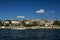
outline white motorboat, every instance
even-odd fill
[[[21,27],[19,28],[13,28],[11,29],[18,30],[23,30],[27,28],[22,27],[24,28]]]
[[[35,27],[31,27],[31,29],[38,29]]]
[[[5,28],[5,26],[2,26],[2,28]]]

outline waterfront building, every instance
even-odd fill
[[[30,20],[24,20],[25,24],[29,24],[30,22]]]
[[[20,21],[18,20],[11,20],[11,26],[20,26]]]
[[[45,26],[53,26],[53,22],[55,21],[51,20],[48,20],[46,21],[45,22]]]

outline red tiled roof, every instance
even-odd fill
[[[24,22],[29,22],[29,20],[24,20]]]

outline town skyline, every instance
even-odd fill
[[[23,18],[30,19],[38,18],[38,19],[42,18],[46,20],[46,19],[49,20],[49,19],[53,20],[57,19],[60,20],[60,0],[0,0],[0,19],[5,20],[9,20],[7,19],[11,20],[9,19],[15,19],[19,20]],[[21,16],[21,18],[17,18],[17,16]]]

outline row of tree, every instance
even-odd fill
[[[12,23],[11,22],[10,20],[6,20],[9,21],[9,24],[4,24],[4,21],[0,20],[0,26],[5,26],[3,25],[8,26]]]
[[[40,25],[38,23],[34,21],[34,22],[27,24],[23,21],[21,21],[21,24],[26,27],[36,26]],[[54,25],[60,26],[60,21],[56,20],[55,20],[53,24]],[[4,26],[4,22],[2,23],[0,19],[0,26]],[[10,26],[11,22],[10,20],[9,23],[10,24],[5,24],[5,26]]]
[[[23,21],[20,21],[22,25],[26,27],[37,26],[38,25],[37,22],[34,22],[27,24]],[[0,20],[0,26],[10,26],[10,24],[13,25],[9,19],[8,21],[10,22],[7,24],[3,24],[5,23],[1,21],[3,20]],[[18,27],[20,24],[17,25]],[[16,27],[16,23],[15,25]]]

